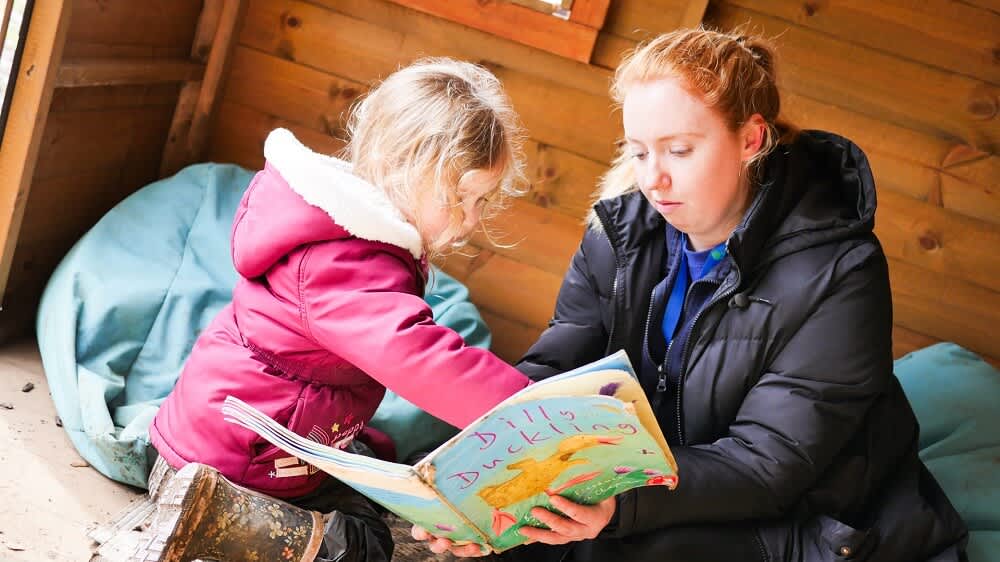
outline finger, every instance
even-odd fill
[[[458,557],[483,557],[490,553],[489,549],[486,549],[480,545],[476,544],[467,544],[460,546],[454,546],[450,549],[452,554]]]
[[[411,529],[411,536],[416,540],[421,541],[425,541],[434,537],[431,534],[420,526],[414,525]]]
[[[569,537],[576,537],[582,534],[582,525],[572,519],[562,516],[540,507],[536,507],[531,510],[531,514],[548,527],[553,532]]]
[[[568,537],[552,531],[528,526],[524,526],[519,529],[519,533],[528,539],[528,542],[535,542],[552,545],[558,545],[565,544],[573,540]]]
[[[453,542],[448,539],[442,538],[436,538],[428,543],[430,550],[436,554],[440,554],[449,551],[452,547]]]

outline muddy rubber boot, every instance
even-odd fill
[[[188,562],[194,560],[225,562],[271,561],[294,562],[313,562],[322,543],[324,527],[321,514],[296,507],[280,500],[235,486],[209,466],[193,463],[182,468],[162,489],[148,538],[139,548],[133,560],[144,562]]]

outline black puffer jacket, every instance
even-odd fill
[[[967,533],[963,523],[917,456],[918,425],[892,370],[891,343],[892,311],[886,259],[873,231],[876,201],[873,180],[865,154],[848,140],[828,133],[809,131],[771,153],[765,164],[762,185],[745,217],[728,241],[728,263],[719,268],[719,287],[695,319],[682,358],[678,402],[654,399],[661,427],[674,429],[681,437],[672,446],[679,467],[680,487],[672,492],[660,487],[644,488],[620,495],[615,520],[597,540],[577,543],[568,559],[621,562],[663,560],[670,540],[684,540],[684,529],[713,534],[722,542],[729,528],[747,528],[759,548],[759,559],[777,561],[876,560],[880,561],[961,560]],[[588,230],[564,280],[551,324],[518,366],[535,379],[574,368],[623,347],[638,367],[652,293],[665,268],[665,222],[638,192],[600,202],[596,208],[604,230]],[[565,549],[550,549],[551,558],[562,559]]]

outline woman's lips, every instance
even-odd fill
[[[667,201],[656,201],[655,206],[659,212],[668,214],[671,213],[681,206],[681,202]]]

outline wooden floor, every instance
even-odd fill
[[[0,483],[0,561],[88,561],[91,555],[91,542],[86,536],[88,529],[111,518],[142,492],[111,481],[89,466],[73,466],[84,464],[65,433],[56,423],[56,415],[35,342],[30,340],[0,347]],[[35,387],[29,392],[21,391],[28,382]]]

